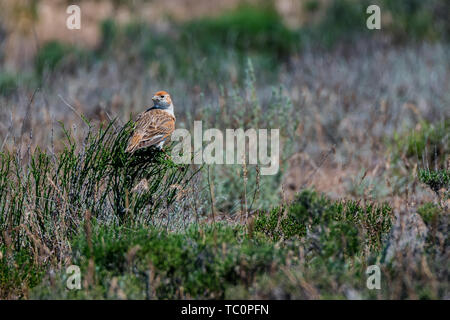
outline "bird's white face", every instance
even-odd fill
[[[164,108],[168,108],[171,106],[172,102],[170,96],[167,92],[163,91],[158,91],[152,98],[153,103],[154,101],[155,106],[158,106]]]

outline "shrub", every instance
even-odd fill
[[[62,295],[57,298],[117,298],[111,288],[114,278],[120,279],[119,288],[123,291],[125,296],[140,299],[149,298],[156,299],[193,298],[223,298],[226,288],[241,283],[250,283],[256,275],[268,273],[282,263],[283,250],[276,250],[271,243],[256,243],[246,237],[242,228],[216,224],[212,226],[202,226],[194,225],[185,232],[170,233],[152,228],[130,228],[126,226],[112,228],[94,227],[92,238],[92,255],[87,237],[83,234],[73,242],[73,263],[80,266],[84,275],[88,273],[90,258],[95,262],[95,282],[80,292],[74,291],[70,292],[62,290]],[[59,289],[52,289],[53,295],[47,296],[46,281],[41,286],[32,291],[32,296],[42,298],[55,297],[53,293]],[[56,282],[56,287],[61,286],[65,283],[63,278]]]
[[[443,213],[441,208],[435,204],[428,202],[430,203],[426,203],[417,209],[417,211],[427,225],[432,225],[439,217],[442,213]]]
[[[448,269],[442,267],[448,260],[450,237],[448,236],[449,226],[449,220],[447,212],[449,207],[442,207],[433,203],[426,203],[416,210],[420,214],[428,229],[426,244],[426,252],[429,257],[436,268],[443,277],[448,277]]]
[[[440,29],[440,25],[435,22],[438,13],[434,10],[440,6],[441,0],[436,1],[434,0],[425,2],[418,0],[407,0],[403,1],[387,0],[382,1],[382,2],[392,15],[392,25],[390,28],[394,35],[402,39],[409,39],[414,38],[418,39],[427,38],[435,38],[443,35]]]
[[[215,18],[204,18],[186,23],[182,28],[184,31],[184,36],[195,43],[201,48],[207,52],[216,47],[234,48],[239,50],[248,51],[255,51],[259,53],[265,53],[276,54],[280,57],[285,56],[299,47],[299,36],[284,25],[282,19],[273,7],[265,5],[258,7],[243,5],[232,11],[227,12]]]
[[[443,169],[442,170],[419,169],[418,174],[419,180],[429,186],[431,190],[438,194],[441,189],[444,189],[448,196],[450,188],[450,170]]]
[[[17,90],[18,86],[18,80],[16,76],[9,73],[1,72],[0,75],[0,96],[8,96],[15,92]]]
[[[315,247],[320,249],[320,254],[324,256],[355,255],[361,253],[365,246],[372,251],[377,251],[381,249],[382,241],[389,231],[392,224],[392,209],[386,204],[379,205],[371,204],[363,205],[355,201],[332,201],[311,191],[305,190],[300,193],[294,201],[285,208],[281,207],[275,208],[268,214],[260,213],[255,222],[255,230],[263,233],[275,241],[296,237],[305,238]]]
[[[323,19],[316,24],[308,27],[303,30],[308,37],[308,41],[313,44],[321,44],[327,47],[331,47],[337,42],[343,40],[350,40],[356,35],[360,34],[366,30],[366,15],[365,11],[367,6],[365,1],[334,0],[326,10]]]
[[[15,299],[24,297],[24,292],[29,287],[33,287],[40,284],[45,274],[45,268],[34,260],[30,258],[30,254],[28,249],[11,250],[6,243],[0,244],[0,299]]]
[[[238,211],[243,212],[262,209],[266,210],[279,203],[281,191],[282,174],[288,166],[288,159],[292,156],[295,142],[297,138],[296,131],[301,120],[300,109],[295,107],[283,87],[272,88],[272,93],[269,99],[265,100],[257,96],[256,77],[252,60],[248,60],[245,70],[244,86],[242,91],[238,88],[231,90],[224,90],[220,97],[222,104],[207,104],[201,112],[201,117],[205,123],[205,127],[216,128],[224,130],[228,128],[241,128],[245,130],[252,128],[279,128],[280,148],[279,171],[273,175],[260,175],[260,165],[250,165],[246,154],[246,165],[244,168],[241,164],[229,165],[211,165],[212,177],[212,183],[215,189],[216,203],[218,210],[232,214]]]
[[[132,126],[131,122],[116,130],[113,122],[96,130],[87,122],[89,129],[82,145],[78,145],[66,129],[65,149],[57,154],[49,154],[37,148],[32,154],[28,163],[16,153],[7,151],[0,153],[0,238],[7,246],[3,248],[8,252],[12,250],[28,252],[31,265],[38,260],[37,267],[44,266],[53,261],[62,261],[70,250],[68,246],[71,238],[79,233],[79,228],[92,219],[100,224],[111,226],[119,224],[150,224],[152,218],[162,206],[169,207],[177,194],[189,180],[187,167],[180,165],[176,165],[162,153],[151,148],[142,150],[130,155],[124,152]],[[138,191],[131,190],[146,178],[146,187]],[[16,271],[26,277],[23,281],[30,283],[26,274]],[[12,265],[20,269],[20,264],[12,262]],[[8,280],[9,276],[1,275]]]
[[[42,46],[37,53],[34,61],[35,71],[38,77],[42,77],[45,71],[51,72],[58,68],[63,68],[69,71],[72,71],[82,63],[89,63],[92,59],[93,56],[91,52],[74,47],[69,45],[63,44],[57,41],[50,41]]]
[[[102,22],[100,26],[101,36],[101,42],[99,48],[99,52],[104,52],[110,49],[112,46],[118,35],[118,27],[114,20],[110,19],[107,19]]]
[[[51,41],[42,46],[38,52],[35,59],[35,65],[36,71],[38,75],[42,75],[45,69],[53,70],[62,60],[67,53],[69,52],[68,48],[64,45],[56,41]]]
[[[320,7],[320,2],[316,0],[309,0],[304,3],[304,7],[307,11],[312,13],[317,11]]]
[[[449,134],[450,130],[450,119],[447,119],[433,124],[423,121],[412,131],[404,134],[396,133],[394,136],[394,142],[393,149],[395,158],[400,158],[405,157],[411,160],[424,161],[423,165],[441,165],[445,162],[446,158],[450,152]]]
[[[194,19],[174,26],[170,33],[158,31],[141,23],[133,23],[127,26],[124,33],[125,41],[134,46],[138,44],[139,50],[144,60],[157,65],[159,73],[163,78],[173,73],[187,78],[196,83],[203,83],[205,78],[222,78],[230,76],[230,64],[237,66],[238,75],[237,79],[241,79],[245,74],[245,65],[249,55],[257,63],[261,70],[271,70],[277,67],[280,60],[284,59],[299,48],[299,37],[297,33],[289,29],[283,24],[282,19],[274,9],[266,6],[259,7],[244,5],[215,17]],[[266,72],[268,76],[273,72]]]
[[[277,207],[270,210],[268,214],[260,214],[255,222],[255,230],[262,232],[274,241],[278,241],[284,238],[289,239],[295,236],[302,236],[306,235],[306,226],[298,223],[292,219],[284,219],[282,214],[285,214],[285,209],[282,207]],[[289,207],[287,215],[291,214],[290,207]]]

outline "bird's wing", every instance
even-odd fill
[[[138,149],[149,147],[157,144],[164,140],[171,135],[175,128],[175,117],[166,111],[158,109],[150,109],[139,115],[136,121],[135,129],[128,143],[126,151],[128,152],[132,152]]]

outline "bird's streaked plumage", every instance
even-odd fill
[[[173,104],[169,94],[164,91],[158,91],[152,98],[154,105],[138,116],[135,122],[135,129],[128,143],[126,151],[131,153],[139,149],[155,146],[161,148],[167,138],[169,138],[175,128],[175,122],[176,120],[174,115]]]

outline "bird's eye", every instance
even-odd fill
[[[166,96],[162,95],[161,94],[161,98],[164,98]]]

